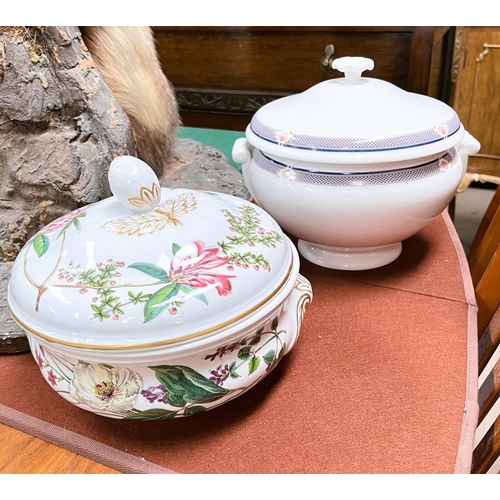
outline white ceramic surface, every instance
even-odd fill
[[[246,131],[246,137],[253,146],[273,156],[294,161],[335,164],[335,170],[349,172],[361,164],[378,164],[371,169],[394,169],[393,163],[438,154],[458,144],[463,138],[464,130],[455,111],[443,102],[423,95],[407,92],[388,82],[366,77],[360,73],[363,68],[374,67],[371,59],[346,57],[334,60],[333,65],[341,67],[351,77],[329,79],[314,86],[301,93],[276,100],[260,108],[253,117]]]
[[[371,66],[372,62],[364,58],[341,58],[333,63],[349,76],[323,82],[300,94],[275,101],[258,109],[246,131],[246,139],[238,139],[233,146],[233,159],[241,164],[245,183],[255,201],[269,213],[286,231],[299,239],[298,248],[303,257],[323,267],[346,270],[376,269],[393,261],[401,254],[403,241],[415,234],[443,211],[452,199],[466,170],[468,156],[479,151],[479,142],[463,129],[454,110],[444,103],[426,96],[406,92],[386,82],[361,76],[362,72]]]
[[[191,415],[219,405],[237,396],[260,381],[293,346],[297,338],[303,314],[312,296],[309,282],[300,275],[297,251],[275,221],[264,211],[245,200],[220,193],[160,188],[158,181],[147,165],[132,157],[120,157],[111,164],[109,175],[113,197],[75,211],[46,226],[25,245],[14,264],[8,290],[8,306],[14,319],[25,329],[35,358],[46,381],[67,400],[87,410],[114,418],[160,419]]]
[[[117,347],[176,341],[208,333],[251,313],[257,304],[265,302],[276,294],[290,274],[292,252],[277,223],[265,212],[250,202],[227,195],[182,189],[160,189],[158,180],[149,167],[133,157],[121,157],[112,163],[109,175],[114,196],[69,214],[45,227],[20,252],[12,271],[15,280],[10,287],[9,304],[16,317],[22,314],[24,323],[32,329],[75,345]]]

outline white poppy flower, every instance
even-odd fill
[[[134,407],[143,383],[141,376],[136,372],[127,368],[119,367],[111,367],[103,365],[96,365],[79,363],[74,368],[73,372],[74,376],[69,385],[69,393],[76,402],[84,404],[97,411],[121,415],[125,415]]]

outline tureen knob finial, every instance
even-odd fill
[[[128,209],[135,212],[144,212],[151,211],[159,205],[161,197],[161,191],[160,184],[156,175],[146,162],[132,156],[117,156],[111,163],[109,168],[108,177],[111,191],[116,198]]]
[[[345,56],[347,57],[336,58],[332,63],[332,68],[336,69],[344,73],[346,80],[350,82],[355,82],[360,81],[361,75],[363,71],[368,70],[372,70],[374,67],[374,61],[371,59],[363,57],[353,57]]]

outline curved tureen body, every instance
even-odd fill
[[[362,72],[374,68],[373,60],[359,57],[347,57],[334,60],[333,67],[345,73],[343,77],[322,82],[301,93],[273,101],[256,112],[246,130],[246,139],[237,140],[233,149],[233,159],[241,163],[245,182],[255,201],[271,214],[284,229],[299,239],[298,249],[305,258],[324,267],[351,270],[379,267],[395,260],[402,250],[402,241],[415,234],[442,212],[453,197],[466,169],[468,155],[478,152],[479,143],[465,131],[455,111],[443,102],[426,96],[407,92],[387,82],[363,76]]]
[[[113,197],[75,211],[49,224],[30,240],[19,254],[13,268],[8,290],[8,305],[13,317],[27,332],[33,354],[49,384],[71,402],[91,411],[116,418],[153,419],[190,415],[218,405],[242,393],[261,379],[295,343],[305,307],[311,298],[310,285],[298,273],[299,260],[295,249],[278,225],[266,212],[245,200],[220,193],[160,188],[157,178],[147,165],[133,157],[119,157],[112,162],[109,175]]]

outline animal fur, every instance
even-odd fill
[[[84,42],[116,98],[129,118],[136,142],[137,156],[150,165],[160,179],[166,171],[174,140],[176,128],[181,125],[177,103],[173,89],[162,70],[156,50],[154,36],[151,28],[147,26],[89,26],[80,28]]]

